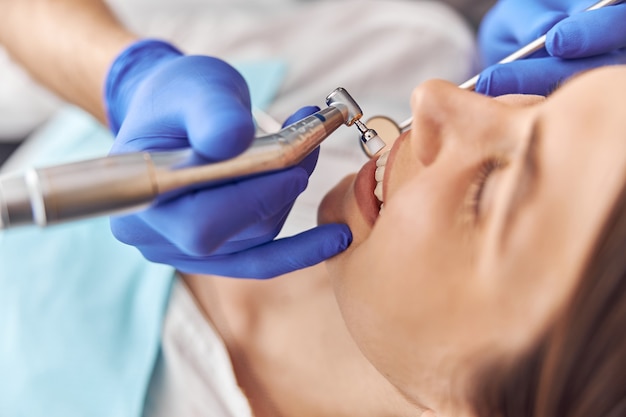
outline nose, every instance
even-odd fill
[[[423,165],[427,166],[433,163],[445,147],[452,141],[466,141],[475,143],[486,137],[493,136],[487,134],[486,130],[497,124],[492,122],[501,118],[498,107],[494,105],[493,99],[460,89],[455,85],[446,81],[438,80],[432,80],[423,83],[414,90],[411,99],[413,122],[411,128],[411,140],[418,158]]]

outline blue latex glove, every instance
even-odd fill
[[[351,233],[346,225],[331,224],[319,227],[293,237],[274,241],[282,226],[296,198],[306,187],[317,160],[318,153],[314,152],[298,166],[276,173],[226,184],[222,186],[191,191],[167,200],[161,199],[143,212],[111,218],[112,232],[118,240],[137,247],[146,258],[154,262],[169,264],[184,272],[213,274],[236,277],[267,278],[316,264],[344,250],[351,241]],[[105,97],[111,130],[117,134],[111,153],[149,150],[153,151],[190,147],[195,151],[199,163],[207,163],[235,156],[247,148],[253,139],[255,128],[251,114],[249,93],[245,81],[235,69],[219,59],[203,56],[186,56],[167,43],[146,39],[131,45],[114,62],[107,77]],[[293,116],[290,121],[299,120],[318,108],[304,108]]]
[[[597,0],[500,0],[489,12],[484,19],[479,30],[479,44],[485,65],[492,65],[537,38],[547,33],[546,48],[530,57],[510,64],[491,66],[482,72],[475,91],[494,96],[511,93],[535,94],[546,95],[572,75],[581,71],[601,66],[626,63],[626,4],[615,5],[584,13],[579,13],[597,2]]]

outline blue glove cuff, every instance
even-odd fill
[[[113,62],[105,79],[104,100],[109,126],[113,133],[117,134],[127,111],[130,100],[140,77],[144,72],[154,69],[155,64],[182,56],[184,54],[169,43],[160,40],[146,39],[133,43],[119,54]]]

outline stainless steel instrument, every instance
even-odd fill
[[[385,146],[376,133],[358,120],[362,117],[362,110],[345,89],[337,88],[326,99],[327,107],[275,133],[257,138],[249,149],[237,157],[221,162],[199,165],[192,164],[193,153],[190,149],[164,152],[142,152],[121,154],[44,168],[29,170],[25,173],[0,175],[0,230],[20,225],[36,224],[42,226],[77,219],[140,209],[150,205],[156,198],[193,187],[216,185],[225,181],[284,169],[300,162],[340,126],[356,124],[362,134],[362,142],[375,153]]]

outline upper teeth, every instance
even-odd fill
[[[377,168],[375,172],[375,178],[377,183],[374,192],[375,195],[380,202],[383,203],[383,181],[385,173],[386,165],[389,155],[389,150],[380,156],[377,160],[376,164]]]

